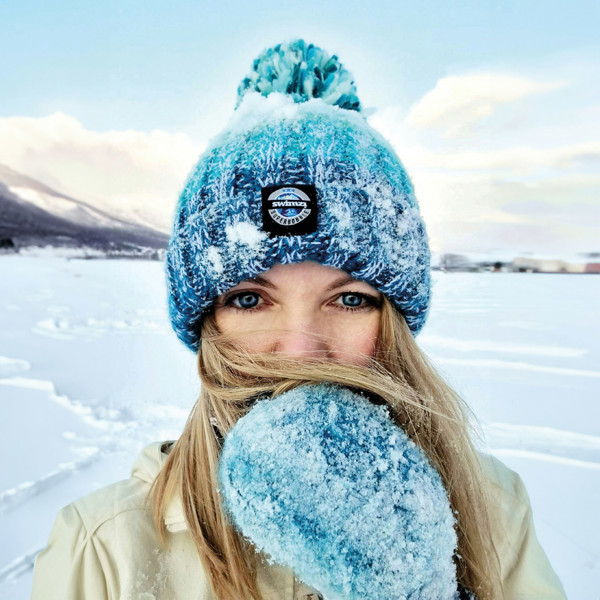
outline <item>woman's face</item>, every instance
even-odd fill
[[[277,265],[253,279],[245,280],[218,297],[215,303],[215,317],[217,326],[222,333],[234,336],[249,352],[274,352],[293,357],[319,357],[358,364],[363,363],[374,354],[375,346],[379,332],[382,294],[366,283],[354,279],[343,271],[311,262]]]

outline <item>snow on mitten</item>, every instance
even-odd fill
[[[225,508],[239,531],[274,562],[290,567],[301,580],[319,590],[327,600],[454,600],[458,597],[455,567],[453,557],[457,544],[453,514],[441,478],[424,453],[391,418],[387,406],[374,404],[363,395],[333,384],[314,384],[297,387],[274,398],[261,399],[225,436],[219,467],[220,489]]]

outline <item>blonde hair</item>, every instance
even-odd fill
[[[373,358],[363,365],[347,364],[335,361],[311,358],[299,361],[275,354],[250,354],[229,338],[219,332],[212,313],[203,319],[198,365],[201,391],[180,438],[175,444],[153,485],[152,494],[154,522],[162,540],[166,539],[164,512],[170,499],[179,494],[187,523],[214,594],[219,600],[262,599],[257,584],[257,557],[253,546],[235,530],[223,509],[217,483],[218,462],[222,439],[259,397],[279,394],[300,385],[322,382],[331,382],[365,392],[376,401],[387,403],[395,420],[425,452],[441,475],[457,520],[458,547],[455,559],[458,581],[482,599],[501,599],[499,562],[493,541],[483,474],[472,441],[471,414],[463,401],[437,373],[415,341],[404,319],[384,296],[381,311],[380,331]]]

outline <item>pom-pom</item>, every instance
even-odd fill
[[[457,542],[452,511],[440,477],[423,452],[390,417],[388,406],[374,404],[362,395],[333,384],[299,386],[272,399],[262,399],[232,428],[225,438],[219,465],[220,490],[225,508],[238,530],[272,561],[293,569],[301,580],[320,591],[329,600],[389,600],[403,598],[414,600],[455,600],[458,596],[454,555]]]
[[[336,55],[331,56],[324,50],[301,39],[297,39],[287,43],[281,43],[271,48],[265,49],[254,61],[252,70],[243,80],[238,87],[236,109],[248,91],[256,91],[267,97],[272,91],[291,95],[295,102],[305,102],[312,98],[320,98],[326,103],[350,110],[361,111],[360,102],[357,96],[352,74],[342,66]]]

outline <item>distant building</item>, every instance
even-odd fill
[[[587,263],[585,266],[584,272],[587,273],[591,273],[600,274],[600,263]]]
[[[467,256],[460,254],[447,253],[440,256],[439,265],[440,268],[446,270],[462,270],[460,271],[476,270],[476,266]]]
[[[545,259],[526,257],[516,257],[513,262],[513,270],[519,272],[561,273],[585,273],[585,264],[570,263],[562,260],[554,259]]]
[[[582,255],[581,263],[576,257],[573,261],[550,258],[527,256],[520,256],[512,259],[505,253],[500,256],[477,254],[470,255],[455,253],[432,254],[431,268],[436,270],[466,272],[515,272],[538,273],[562,273],[569,274],[600,273],[600,262],[588,262],[593,253]]]

